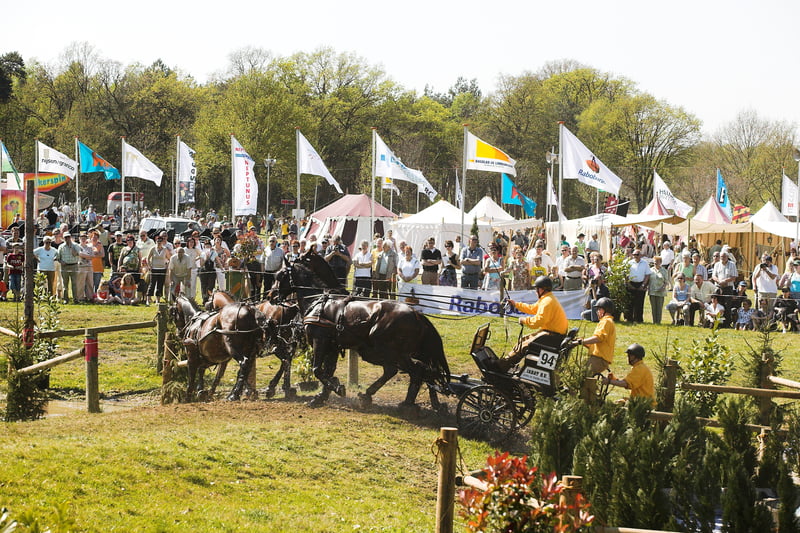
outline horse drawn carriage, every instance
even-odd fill
[[[529,345],[524,357],[519,365],[506,369],[502,361],[486,343],[490,336],[490,323],[485,323],[476,330],[470,349],[470,355],[481,373],[481,378],[471,378],[467,374],[450,376],[449,392],[457,395],[459,399],[456,410],[456,417],[459,429],[465,435],[493,441],[501,441],[509,437],[513,432],[526,426],[534,415],[536,393],[550,397],[556,395],[559,390],[558,371],[567,360],[573,348],[572,342],[579,328],[572,328],[557,345],[533,342]]]

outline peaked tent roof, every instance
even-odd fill
[[[430,206],[417,213],[401,219],[397,222],[408,223],[440,223],[443,221],[461,223],[461,210],[446,200],[443,199],[436,202]],[[465,215],[465,225],[471,226],[472,218]]]
[[[731,220],[717,202],[713,195],[709,199],[691,220],[694,222],[704,222],[714,224],[730,224]]]
[[[311,215],[315,219],[322,221],[330,217],[371,217],[370,203],[374,203],[374,216],[383,218],[386,217],[394,218],[395,214],[376,202],[372,202],[369,196],[365,194],[348,194]]]
[[[476,216],[478,220],[493,221],[507,221],[514,220],[514,217],[507,212],[490,197],[485,195],[464,217],[471,222]]]
[[[766,223],[783,222],[790,222],[786,218],[771,201],[768,201],[759,211],[750,218],[750,222],[762,225]]]
[[[638,214],[650,215],[665,216],[669,215],[669,211],[663,204],[658,196],[655,196],[651,202]]]
[[[670,213],[658,196],[654,196],[653,200],[643,209],[640,213],[626,217],[629,223],[651,227],[655,226],[662,223],[669,224],[675,224],[685,220],[684,218]]]

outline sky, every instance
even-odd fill
[[[262,48],[280,56],[327,46],[339,52],[351,52],[380,67],[401,86],[422,92],[427,84],[438,92],[445,92],[460,76],[477,79],[484,94],[494,92],[500,75],[518,75],[541,68],[548,61],[570,59],[633,81],[639,89],[697,116],[703,123],[703,133],[710,137],[744,110],[754,109],[761,118],[800,125],[800,59],[797,34],[800,21],[800,3],[796,0],[728,1],[704,0],[662,2],[575,0],[559,2],[488,0],[379,2],[362,0],[299,1],[179,2],[144,0],[119,3],[84,0],[70,5],[52,0],[38,0],[35,9],[20,1],[4,7],[0,52],[18,51],[26,62],[33,60],[55,65],[70,43],[88,42],[103,59],[147,65],[159,59],[203,82],[228,66],[230,53],[245,47]]]

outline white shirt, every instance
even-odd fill
[[[421,264],[416,256],[412,255],[412,259],[408,260],[403,255],[398,261],[398,268],[401,273],[404,277],[409,277],[413,275],[415,270],[421,270]]]
[[[752,277],[753,284],[758,293],[777,293],[777,283],[779,278],[777,266],[773,264],[766,269],[762,268],[760,264],[758,265],[755,270]],[[775,276],[771,278],[766,272],[767,270]]]
[[[629,280],[632,282],[643,282],[650,273],[650,268],[647,261],[642,260],[636,261],[635,258],[630,261],[630,267]]]
[[[675,255],[674,251],[668,248],[661,250],[660,255],[662,259],[662,266],[668,268],[672,263],[674,261]]]
[[[356,254],[354,259],[354,263],[367,263],[371,264],[372,260],[372,256],[371,251],[368,250],[367,252],[360,252]],[[371,267],[361,268],[354,268],[354,277],[371,277]]]

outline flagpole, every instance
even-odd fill
[[[371,249],[373,243],[374,227],[374,214],[375,192],[375,179],[377,163],[376,160],[376,142],[377,131],[376,127],[372,127],[372,170],[370,179],[371,185],[370,223],[370,230],[369,234],[370,248]]]
[[[80,203],[79,184],[79,180],[82,162],[79,157],[79,153],[78,136],[75,136],[75,149],[76,159],[79,163],[77,166],[75,178],[76,205],[78,217],[80,214]]]
[[[231,134],[231,223],[235,223],[235,164],[234,141],[234,136],[235,135]]]
[[[121,165],[122,169],[121,175],[122,211],[121,232],[125,230],[126,213],[125,204],[125,188],[126,166],[126,160],[125,139],[124,135],[121,139],[121,150],[122,160]]]
[[[562,205],[562,193],[563,171],[563,162],[561,158],[563,158],[563,138],[564,122],[559,120],[559,184],[557,212],[558,218],[558,231],[559,247],[562,233],[561,219]]]
[[[300,142],[300,131],[299,127],[296,127],[296,179],[297,201],[296,209],[298,210],[297,213],[299,213],[300,205],[300,171],[301,165]]]
[[[180,167],[180,145],[181,139],[180,135],[176,135],[176,153],[175,176],[175,216],[180,216],[178,215],[179,205],[179,193]]]
[[[464,143],[462,157],[462,167],[463,171],[462,175],[461,192],[462,201],[460,209],[461,209],[461,232],[460,232],[462,247],[466,244],[464,236],[464,217],[465,219],[464,207],[466,199],[467,182],[468,134],[468,124],[463,124],[464,138]]]

